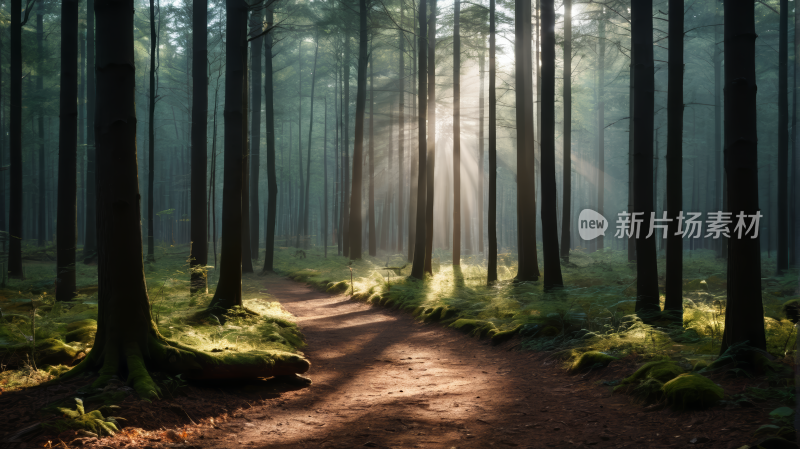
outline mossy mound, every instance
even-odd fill
[[[69,366],[63,365],[55,365],[48,367],[46,370],[49,374],[55,378],[59,377],[63,374],[71,369]]]
[[[47,338],[49,339],[37,340],[35,351],[35,362],[38,367],[44,367],[50,365],[71,365],[76,359],[79,353],[78,349],[74,348],[55,338]],[[30,362],[31,348],[29,344],[17,344],[8,346],[0,347],[0,357],[6,366],[12,368],[20,367]]]
[[[674,408],[678,410],[700,409],[704,409],[712,406],[724,398],[724,390],[712,381],[702,376],[695,374],[682,374],[674,379],[664,384],[663,388],[665,400]]]
[[[85,344],[93,344],[97,331],[96,325],[94,326],[89,326],[83,327],[73,330],[69,332],[64,336],[67,343],[77,342]]]
[[[782,368],[779,363],[772,361],[775,358],[765,351],[747,345],[747,342],[743,342],[731,346],[716,360],[703,369],[704,371],[730,370],[735,368],[757,373],[761,374],[765,372],[769,369],[778,370]]]
[[[708,285],[705,280],[697,279],[692,280],[684,280],[683,285],[683,290],[687,292],[696,291],[708,291]]]
[[[428,322],[432,322],[437,321],[440,319],[445,308],[444,306],[440,306],[435,308],[430,312],[430,313],[423,318],[423,321]]]
[[[569,370],[575,372],[606,366],[611,362],[617,360],[617,358],[598,351],[590,351],[582,354],[575,360]]]
[[[651,404],[659,401],[663,398],[664,394],[663,388],[664,384],[655,378],[648,378],[642,382],[631,391],[631,395],[635,397],[638,400],[646,404]]]
[[[518,325],[510,330],[503,331],[499,331],[492,333],[491,338],[491,342],[493,345],[497,345],[509,340],[515,335],[519,333],[519,332],[523,325]]]
[[[544,337],[554,337],[560,334],[561,332],[557,327],[553,326],[547,326],[542,329],[542,331],[538,334]]]
[[[646,363],[630,376],[622,381],[622,385],[630,385],[636,382],[643,381],[649,379],[655,379],[663,384],[675,378],[684,373],[684,370],[674,362],[670,360],[659,360]]]
[[[91,327],[97,328],[97,321],[93,319],[85,319],[83,320],[75,321],[67,325],[65,329],[68,333],[82,328]]]
[[[488,335],[490,331],[495,330],[496,332],[496,328],[494,324],[488,321],[471,319],[459,319],[448,326],[463,332],[481,338]]]

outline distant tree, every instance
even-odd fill
[[[56,300],[63,301],[71,300],[75,296],[76,278],[76,269],[75,265],[77,226],[77,184],[78,76],[77,52],[78,36],[78,0],[63,0],[61,11],[61,61],[59,115],[58,203],[57,214],[57,269]]]
[[[788,108],[788,17],[789,11],[788,0],[780,0],[779,21],[779,48],[778,81],[778,197],[778,241],[776,266],[778,274],[789,268],[789,237],[788,233],[789,215],[788,187],[789,161],[789,134],[788,127],[789,121]]]
[[[417,195],[416,202],[416,224],[412,269],[411,276],[420,280],[424,279],[425,269],[426,219],[426,206],[427,160],[426,154],[427,150],[427,99],[424,93],[427,92],[427,51],[428,47],[427,36],[427,7],[426,0],[420,0],[419,7],[418,60],[418,92],[423,93],[418,96],[418,175],[416,191]],[[413,244],[410,240],[409,245]]]
[[[83,249],[84,263],[90,263],[96,260],[97,245],[96,198],[96,180],[95,171],[96,161],[95,140],[95,100],[96,96],[95,87],[95,59],[94,0],[87,0],[86,39],[87,54],[86,63],[87,68],[86,79],[87,84],[86,91],[86,117],[87,137],[85,190],[86,194],[84,245]]]
[[[541,201],[544,274],[543,287],[546,289],[563,286],[560,264],[558,238],[557,205],[555,155],[555,72],[556,68],[555,43],[555,7],[554,0],[541,0],[541,55],[541,129],[540,135],[541,147]]]
[[[633,51],[634,79],[633,110],[634,152],[633,156],[635,177],[634,182],[634,212],[642,214],[633,218],[641,220],[643,229],[636,238],[637,288],[636,312],[644,319],[652,319],[654,314],[660,311],[655,237],[655,233],[648,238],[648,227],[653,211],[653,140],[654,118],[654,80],[652,0],[641,0],[631,4],[632,43]]]
[[[270,5],[267,10],[266,22],[269,31],[266,36],[266,40],[264,48],[265,58],[265,65],[264,69],[265,77],[264,86],[265,100],[267,159],[268,191],[268,198],[266,224],[266,234],[264,272],[274,271],[274,244],[277,215],[277,206],[278,190],[275,157],[275,118],[273,106],[274,99],[273,76],[273,55],[272,51],[273,39],[274,6]]]
[[[562,209],[562,218],[561,247],[560,251],[561,259],[565,262],[569,262],[571,220],[572,194],[571,175],[572,167],[571,163],[572,151],[571,147],[572,119],[572,0],[564,0],[564,49],[563,78],[563,97],[564,101],[563,112],[563,124],[564,128],[563,135],[563,167],[562,190],[563,194]]]
[[[155,107],[158,96],[157,89],[156,75],[158,68],[157,64],[159,48],[158,43],[158,31],[156,27],[156,7],[154,0],[150,0],[150,50],[148,120],[148,189],[147,214],[148,218],[147,227],[148,231],[147,250],[147,262],[155,262],[154,247],[154,214],[155,192]]]
[[[243,87],[241,92],[242,118],[241,125],[242,143],[241,150],[242,154],[241,175],[242,180],[241,213],[241,218],[240,222],[241,228],[241,257],[242,273],[254,273],[253,268],[250,243],[249,200],[250,187],[249,183],[250,139],[248,118],[249,108],[249,94],[250,90],[249,81],[249,65],[248,60],[246,35],[243,39],[245,39],[244,48],[245,53],[242,58]],[[244,32],[247,33],[247,17],[244,26]]]
[[[489,60],[489,145],[488,149],[489,169],[488,208],[488,259],[487,284],[491,284],[497,280],[497,141],[496,116],[496,0],[490,0]]]
[[[309,219],[310,213],[309,209],[310,203],[310,179],[312,135],[314,119],[314,105],[318,55],[319,45],[319,36],[317,30],[314,39],[315,47],[314,60],[312,72],[309,116],[309,132],[307,145],[306,172],[305,178],[306,182],[304,190],[305,194],[303,201],[304,206],[303,215],[303,234],[306,238],[303,245],[305,249],[308,242],[307,236],[310,236],[309,223]]]
[[[262,6],[258,6],[250,14],[250,30],[252,38],[250,44],[250,78],[251,82],[250,95],[250,127],[249,192],[249,211],[250,251],[252,259],[258,259],[259,227],[259,184],[260,162],[261,120],[261,79],[262,69],[261,52],[264,39],[261,35],[263,28]]]
[[[755,216],[759,211],[758,199],[757,132],[757,98],[755,48],[756,39],[754,2],[724,2],[724,52],[728,55],[736,55],[735,63],[726,64],[724,99],[725,115],[725,167],[728,180],[728,209],[734,217],[740,214]],[[744,234],[741,239],[732,233],[729,242],[727,281],[728,295],[725,317],[725,325],[720,352],[724,353],[731,345],[746,342],[752,347],[766,350],[764,315],[762,300],[760,239]]]
[[[207,286],[207,279],[204,268],[207,264],[208,252],[206,209],[207,140],[208,86],[207,61],[207,25],[208,7],[206,2],[197,1],[192,3],[192,49],[193,53],[192,66],[191,179],[191,221],[190,238],[192,243],[190,257],[192,269],[190,290],[194,293],[205,290]]]
[[[367,209],[368,227],[368,251],[369,255],[374,257],[377,255],[376,234],[376,225],[374,175],[374,77],[374,60],[372,56],[372,48],[370,48],[369,77],[369,125],[368,164],[369,175]]]
[[[683,122],[683,75],[684,71],[683,56],[684,44],[683,40],[684,30],[684,0],[669,0],[668,73],[668,92],[667,117],[668,123],[666,167],[667,171],[666,185],[667,193],[667,217],[671,220],[667,230],[665,300],[664,310],[682,321],[683,301],[682,295],[683,287],[682,269],[683,261],[683,239],[678,230],[678,217],[682,209]]]
[[[362,178],[364,127],[364,120],[366,100],[367,68],[368,62],[367,47],[368,43],[367,24],[368,12],[366,0],[359,0],[359,48],[355,126],[352,172],[352,187],[350,201],[350,212],[348,224],[349,230],[349,243],[350,247],[348,257],[352,260],[358,260],[362,258],[362,232],[361,201]]]
[[[22,42],[21,30],[23,25],[21,6],[21,0],[11,0],[10,41],[10,88],[9,105],[10,121],[9,126],[10,164],[9,241],[8,272],[10,278],[22,278],[23,274],[21,244],[23,236],[22,217],[23,192],[22,139]],[[23,21],[27,22],[28,10]]]
[[[427,175],[426,182],[426,235],[425,258],[425,272],[432,275],[432,260],[434,225],[434,203],[436,140],[436,102],[435,57],[437,17],[437,0],[430,0],[430,19],[428,29],[428,34],[427,91],[428,95],[427,106],[427,131],[430,137],[427,141],[428,149],[426,156],[428,160],[426,170]],[[423,95],[424,90],[419,93]]]
[[[460,0],[454,0],[453,65],[453,205],[453,240],[452,259],[453,265],[460,265],[461,243],[461,181],[460,114],[460,81],[461,51],[460,28],[460,14],[461,4]]]
[[[47,220],[46,215],[47,192],[46,185],[46,160],[45,145],[44,122],[44,110],[41,103],[37,106],[38,154],[38,199],[37,234],[38,246],[42,247],[45,246],[47,238],[46,231],[46,224]],[[36,90],[39,96],[44,96],[44,77],[45,53],[43,44],[44,38],[44,24],[43,26],[45,2],[41,2],[37,5],[36,26],[37,53],[36,64],[37,62]]]
[[[597,213],[604,214],[605,186],[605,74],[606,52],[606,20],[605,7],[601,5],[598,23],[598,36],[597,99],[597,131],[598,141],[597,164]],[[597,250],[602,250],[604,247],[604,237],[601,233],[595,240]]]
[[[396,253],[403,253],[403,238],[405,221],[404,214],[404,184],[405,176],[404,172],[405,126],[405,40],[404,32],[401,28],[398,32],[398,42],[399,46],[398,59],[398,88],[399,92],[398,97],[399,101],[398,116],[398,195],[397,218],[398,230],[397,234]],[[401,2],[401,9],[400,24],[404,26],[405,22],[405,4]],[[409,241],[409,245],[413,244]]]

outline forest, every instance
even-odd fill
[[[798,352],[800,311],[800,174],[797,91],[800,87],[800,11],[793,0],[197,0],[0,0],[0,447],[181,448],[403,448],[796,448],[800,440]]]

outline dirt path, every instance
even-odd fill
[[[759,408],[709,411],[679,414],[666,410],[654,411],[630,404],[627,396],[611,396],[609,387],[596,385],[601,378],[614,379],[630,366],[611,367],[590,379],[569,375],[533,353],[499,349],[436,324],[419,324],[409,315],[352,301],[343,296],[331,296],[274,275],[264,280],[266,289],[296,316],[309,344],[305,354],[312,362],[312,387],[288,392],[253,407],[215,429],[205,426],[191,443],[204,448],[257,447],[284,448],[342,448],[367,447],[418,448],[474,448],[501,447],[560,448],[597,447],[664,448],[668,447],[737,448],[753,439],[749,436],[766,415]]]

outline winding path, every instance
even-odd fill
[[[286,448],[344,448],[367,447],[415,448],[580,448],[676,448],[740,448],[764,416],[754,409],[721,410],[679,414],[664,410],[650,410],[631,405],[625,396],[611,394],[609,388],[597,385],[602,378],[611,379],[631,370],[632,366],[612,366],[592,377],[571,376],[534,353],[503,350],[436,324],[421,324],[407,314],[356,302],[344,296],[331,296],[275,275],[263,278],[266,289],[296,317],[308,341],[306,355],[312,362],[310,387],[289,392],[247,410],[238,418],[220,424],[218,429],[204,428],[202,439],[194,439],[192,444],[205,448],[253,447]],[[690,440],[700,437],[711,441],[690,445]]]

